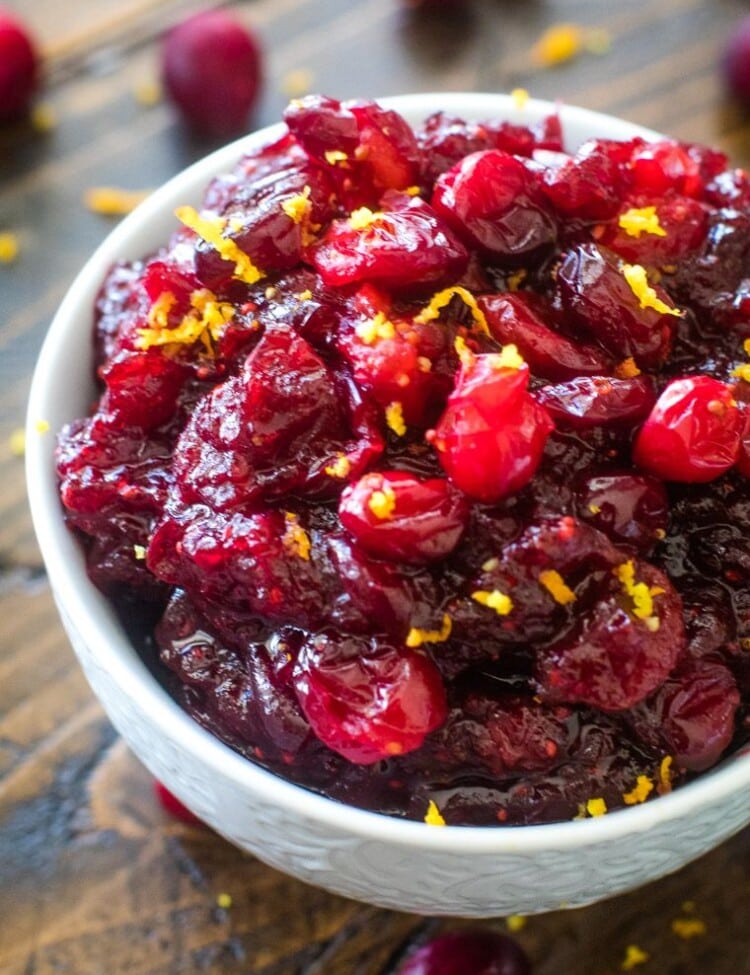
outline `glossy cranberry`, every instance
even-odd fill
[[[715,764],[729,745],[734,733],[735,714],[741,700],[735,681],[729,669],[716,659],[706,658],[700,661],[686,656],[655,693],[626,716],[636,734],[648,743],[655,744],[672,757],[676,766],[694,771],[701,771]]]
[[[724,81],[729,92],[745,104],[750,98],[750,17],[745,17],[735,25],[726,43],[721,64]]]
[[[243,181],[236,188],[230,202],[223,206],[220,213],[225,226],[221,236],[231,241],[266,275],[296,267],[314,235],[314,229],[329,221],[335,212],[332,206],[333,184],[324,169],[311,163],[298,147],[291,145],[274,153],[266,152],[259,160],[246,160]],[[202,284],[216,291],[223,292],[231,282],[236,264],[221,257],[212,244],[198,240],[195,258],[195,272]]]
[[[519,159],[501,150],[490,150],[469,155],[437,180],[431,204],[467,245],[477,248],[488,257],[506,263],[515,264],[535,261],[550,251],[557,238],[556,223],[548,204],[541,193],[539,177]]]
[[[416,134],[423,156],[423,175],[426,185],[431,186],[438,177],[466,157],[475,152],[492,149],[499,149],[516,156],[530,157],[536,142],[534,134],[529,128],[506,122],[482,122],[472,123],[438,112],[430,116]]]
[[[573,379],[578,376],[603,374],[609,371],[610,360],[602,350],[591,344],[574,341],[555,329],[556,324],[552,310],[546,303],[533,293],[520,292],[481,296],[479,304],[486,317],[492,336],[503,344],[514,344],[536,376],[555,381]]]
[[[447,721],[436,736],[440,746],[442,759],[464,770],[488,771],[495,777],[516,773],[546,770],[556,767],[567,756],[572,746],[576,723],[571,708],[546,706],[531,698],[508,692],[489,695],[470,691],[449,714]]]
[[[653,383],[649,377],[639,376],[628,379],[621,379],[605,376],[585,376],[570,381],[544,387],[535,394],[537,401],[544,406],[559,427],[583,430],[602,425],[634,426],[648,415],[656,400]]]
[[[531,965],[526,955],[517,943],[508,937],[490,930],[466,929],[445,934],[433,939],[414,953],[399,971],[399,975],[531,975]]]
[[[35,46],[24,24],[8,10],[0,8],[0,122],[9,121],[22,115],[28,107],[38,83],[38,57]]]
[[[456,386],[436,427],[432,442],[441,464],[454,484],[471,497],[487,503],[495,502],[523,487],[533,476],[540,462],[546,439],[554,426],[548,413],[527,391],[528,367],[522,364],[519,368],[504,366],[498,355],[479,355],[461,370]]]
[[[173,817],[188,825],[195,826],[203,826],[202,821],[194,814],[172,793],[159,780],[153,780],[153,786],[155,795],[163,809]]]
[[[169,419],[174,413],[179,395],[187,374],[187,369],[178,362],[162,354],[160,350],[152,349],[144,352],[122,352],[112,358],[99,372],[108,387],[102,403],[102,410],[114,414],[116,426],[133,426],[146,430],[160,425]]]
[[[452,343],[454,331],[438,321],[419,322],[412,316],[404,318],[394,313],[390,296],[367,284],[356,294],[336,339],[337,349],[351,365],[355,382],[385,410],[397,403],[405,425],[425,429],[436,421],[452,388],[455,359]]]
[[[445,557],[455,548],[467,524],[469,512],[469,504],[442,479],[419,480],[405,472],[369,473],[343,491],[339,505],[339,516],[343,525],[366,551],[391,560],[421,563]]]
[[[741,430],[740,445],[737,460],[737,467],[740,472],[747,477],[750,477],[750,412],[746,409],[744,413]]]
[[[578,491],[579,515],[604,533],[616,544],[623,543],[631,545],[642,551],[648,551],[666,535],[669,507],[667,495],[662,483],[653,476],[624,473],[604,473],[586,478]]]
[[[435,289],[442,283],[450,283],[460,277],[468,263],[468,253],[452,231],[426,202],[392,191],[383,196],[380,209],[373,214],[369,210],[363,227],[355,223],[356,212],[348,219],[333,222],[322,239],[312,250],[311,258],[325,284],[340,287],[362,281],[369,281],[391,290],[408,289],[414,291],[415,282],[426,290]]]
[[[692,482],[704,482],[719,477],[733,466],[739,454],[743,418],[728,386],[708,376],[697,376],[671,382],[662,393],[636,438],[633,449],[633,459],[640,468],[665,480]]]
[[[557,211],[564,215],[593,221],[606,219],[614,214],[618,208],[626,183],[626,169],[613,150],[618,144],[611,144],[598,140],[588,140],[578,150],[574,157],[566,160],[559,168],[546,170],[544,179],[541,184],[543,190]]]
[[[672,311],[676,308],[665,292],[657,285],[653,288],[655,299],[667,308],[666,312],[643,303],[626,278],[620,261],[613,252],[589,242],[573,248],[565,257],[559,269],[557,278],[562,306],[570,321],[599,343],[618,360],[633,357],[640,368],[654,368],[663,362],[669,353],[676,324]]]
[[[427,734],[442,724],[446,714],[445,692],[438,672],[425,656],[415,651],[396,647],[376,637],[367,640],[321,633],[305,641],[294,668],[293,681],[301,706],[319,738],[328,746],[358,764],[370,764],[386,758],[407,753],[419,747]]]
[[[344,590],[332,607],[330,618],[343,631],[350,630],[357,632],[385,631],[395,640],[404,641],[412,627],[430,630],[440,628],[443,620],[437,610],[438,597],[434,580],[426,570],[396,565],[392,562],[372,557],[342,534],[329,536],[328,552],[338,585]]]
[[[629,593],[606,596],[581,614],[574,629],[557,642],[543,648],[538,652],[536,673],[542,695],[546,700],[588,704],[604,711],[624,710],[638,703],[659,687],[673,668],[686,642],[679,596],[665,575],[646,562],[635,561],[635,576],[637,582],[653,592],[653,612],[638,617]]]
[[[190,17],[175,26],[165,37],[162,50],[162,70],[166,90],[187,123],[200,133],[213,137],[225,137],[238,134],[244,130],[248,116],[258,98],[262,81],[262,58],[259,40],[240,23],[224,11],[206,10]]]
[[[293,490],[338,495],[337,477],[327,472],[341,457],[352,457],[350,472],[355,476],[382,448],[382,444],[374,441],[361,442],[346,418],[346,400],[336,378],[309,345],[286,326],[278,326],[267,331],[246,361],[242,374],[216,386],[198,405],[180,437],[175,471],[179,479],[182,498],[189,503],[210,503],[219,510],[263,497],[278,497]],[[317,443],[314,457],[307,445]]]
[[[363,205],[374,206],[384,191],[391,189],[403,191],[420,183],[421,155],[413,132],[401,116],[370,101],[355,101],[343,102],[317,95],[311,95],[291,103],[284,116],[290,130],[310,156],[327,168],[338,187],[340,198],[349,211]]]

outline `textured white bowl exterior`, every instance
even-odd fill
[[[582,905],[638,886],[674,870],[712,848],[750,822],[750,754],[738,755],[690,785],[654,801],[592,820],[520,828],[437,828],[357,810],[305,791],[244,760],[194,722],[154,680],[129,643],[104,597],[88,582],[81,551],[63,524],[53,468],[53,433],[88,409],[92,390],[90,379],[92,310],[93,300],[110,265],[117,260],[138,258],[155,250],[176,226],[173,209],[183,203],[199,204],[205,186],[215,174],[228,170],[247,148],[274,135],[271,128],[229,145],[184,171],[154,194],[112,232],[75,280],[50,328],[33,379],[28,412],[27,479],[34,523],[61,618],[92,688],[119,732],[147,767],[194,812],[233,843],[283,871],[331,891],[385,907],[428,914],[483,917],[538,912]],[[470,119],[505,118],[522,124],[536,121],[553,110],[551,104],[532,100],[520,108],[508,95],[428,94],[382,100],[416,123],[438,109]],[[589,137],[628,138],[638,134],[652,139],[656,134],[619,120],[572,107],[560,108],[568,149]],[[37,421],[49,421],[52,431],[40,436]]]

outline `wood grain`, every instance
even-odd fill
[[[155,800],[149,776],[129,754],[94,701],[60,629],[31,529],[25,498],[22,460],[11,448],[10,436],[22,424],[29,377],[48,322],[75,273],[112,225],[84,208],[81,198],[92,184],[142,189],[156,186],[212,147],[186,137],[166,103],[144,108],[134,97],[135,86],[158,75],[158,37],[169,23],[204,4],[185,0],[37,0],[33,3],[10,3],[32,25],[45,53],[48,85],[41,98],[57,115],[58,125],[46,134],[25,123],[0,131],[0,229],[18,233],[22,254],[13,265],[0,265],[0,887],[0,975],[165,975],[175,973],[242,975],[394,975],[411,947],[444,928],[462,924],[381,911],[328,895],[280,875],[204,830],[184,826],[166,815]],[[747,6],[740,0],[631,0],[620,4],[578,0],[477,0],[463,4],[458,18],[411,14],[400,0],[259,0],[229,6],[261,35],[267,55],[267,84],[254,123],[275,122],[287,99],[291,71],[309,71],[312,87],[340,97],[389,95],[403,91],[529,89],[533,94],[611,112],[681,137],[720,145],[741,165],[750,165],[749,116],[725,97],[717,69],[720,47]],[[750,888],[750,832],[745,832],[700,861],[640,891],[585,909],[533,918],[515,935],[533,959],[535,975],[617,975],[628,945],[638,945],[651,957],[635,970],[647,975],[744,975],[750,950],[747,910]],[[612,50],[545,70],[533,66],[529,51],[543,29],[562,20],[610,30]],[[671,930],[677,917],[700,918],[706,933],[686,941]],[[218,894],[230,894],[232,907],[218,908]]]

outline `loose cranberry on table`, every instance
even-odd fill
[[[433,939],[413,954],[399,971],[398,975],[531,975],[531,963],[521,947],[512,939],[490,930],[469,929],[448,933]]]
[[[729,91],[741,101],[747,103],[750,99],[750,17],[745,17],[739,21],[726,43],[722,58],[721,67],[724,81]]]
[[[234,17],[220,10],[206,10],[190,17],[173,27],[166,35],[162,49],[162,72],[167,92],[186,122],[198,133],[211,137],[228,137],[245,132],[250,112],[257,101],[262,83],[262,54],[259,40]]]
[[[5,8],[0,7],[0,122],[9,121],[22,115],[28,107],[38,82],[39,64],[38,56],[34,43],[22,21]]]

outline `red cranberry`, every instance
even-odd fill
[[[618,711],[632,707],[658,688],[673,668],[686,643],[680,598],[667,577],[648,563],[636,560],[633,565],[635,582],[652,592],[653,612],[648,615],[636,616],[639,608],[633,595],[625,593],[605,597],[578,618],[573,630],[558,641],[539,650],[537,657],[537,677],[542,694],[547,700],[587,704],[605,711]]]
[[[261,51],[258,40],[241,24],[225,12],[218,10],[206,10],[190,17],[178,24],[165,37],[162,52],[162,69],[166,89],[185,120],[199,133],[213,137],[225,137],[241,133],[245,128],[248,116],[258,98],[262,80]]]
[[[571,719],[573,712],[570,708],[545,706],[532,698],[510,693],[498,692],[490,695],[476,691],[468,693],[451,712],[445,724],[435,737],[440,743],[441,757],[463,770],[489,771],[495,777],[554,768],[566,757],[572,743],[576,722]]]
[[[343,492],[339,506],[339,516],[342,523],[366,551],[391,560],[421,563],[445,557],[455,548],[468,521],[469,505],[444,479],[420,480],[406,473],[385,472],[367,474]]]
[[[562,307],[572,323],[581,328],[620,361],[632,356],[641,368],[654,368],[667,359],[676,325],[675,308],[668,296],[658,285],[653,288],[655,301],[645,305],[625,276],[624,269],[616,255],[607,249],[588,242],[573,248],[565,257],[559,269],[557,277]]]
[[[741,700],[735,680],[729,669],[720,662],[709,657],[700,660],[686,656],[653,695],[625,716],[635,732],[645,743],[656,746],[672,756],[676,767],[699,772],[714,765],[731,742],[734,732],[735,714]]]
[[[366,285],[355,295],[352,305],[353,318],[343,323],[337,338],[337,348],[351,365],[355,382],[385,410],[397,403],[405,425],[426,428],[437,419],[451,389],[455,360],[451,342],[454,331],[437,321],[419,322],[411,317],[404,318],[393,313],[389,296],[370,285]]]
[[[742,419],[730,387],[707,375],[672,381],[662,393],[636,438],[632,457],[639,467],[665,480],[692,482],[705,482],[719,477],[733,466],[739,455]]]
[[[745,17],[739,23],[735,25],[728,40],[723,54],[722,69],[725,82],[729,91],[741,101],[747,103],[750,99],[750,17]]]
[[[575,341],[556,330],[552,309],[536,295],[522,292],[482,296],[479,300],[479,305],[485,315],[493,337],[503,344],[515,344],[535,375],[555,381],[573,379],[579,376],[602,374],[610,371],[610,361],[604,352],[592,345]]]
[[[462,368],[456,387],[436,428],[432,442],[441,463],[454,484],[471,497],[491,504],[517,491],[532,478],[540,462],[545,442],[554,425],[548,413],[527,391],[528,368],[524,363],[518,368],[503,366],[498,355],[481,355]]]
[[[647,416],[655,401],[653,384],[649,377],[639,376],[628,379],[620,379],[604,376],[590,376],[544,387],[536,393],[536,400],[544,405],[558,426],[581,430],[603,425],[633,426]]]
[[[311,251],[311,258],[325,285],[340,287],[362,281],[369,281],[392,290],[405,289],[414,290],[416,286],[429,290],[459,278],[468,264],[468,252],[450,229],[425,201],[391,191],[384,195],[380,209],[374,213],[368,210],[362,227],[355,223],[357,211],[348,219],[333,222],[321,240]]]
[[[158,780],[153,780],[153,784],[154,792],[159,802],[166,811],[172,816],[188,825],[197,826],[201,826],[205,824],[194,814],[172,793]]]
[[[433,207],[467,244],[478,249],[491,258],[512,264],[525,263],[538,259],[551,249],[557,239],[557,227],[549,206],[541,192],[538,176],[519,159],[501,150],[490,150],[469,155],[437,180],[432,199]]]
[[[697,250],[704,241],[708,225],[708,211],[704,204],[685,196],[671,195],[665,198],[654,201],[645,197],[627,201],[618,214],[608,223],[604,225],[597,241],[610,248],[626,261],[657,267],[676,263],[692,252]],[[628,233],[619,223],[619,219],[634,209],[641,210],[650,206],[653,208],[661,233],[643,232]]]
[[[8,11],[0,7],[0,123],[11,120],[23,114],[28,107],[37,85],[38,77],[38,56],[33,42],[24,24]]]
[[[471,153],[491,149],[500,149],[513,155],[530,157],[535,144],[534,134],[529,128],[505,122],[480,122],[472,123],[437,112],[430,116],[416,133],[423,156],[423,178],[430,187],[438,177]]]
[[[426,735],[441,725],[446,715],[445,691],[439,674],[432,663],[420,652],[393,646],[376,637],[368,639],[321,633],[309,638],[301,649],[293,674],[294,685],[303,710],[319,738],[328,746],[353,762],[369,764],[414,750],[422,744]]]
[[[413,954],[398,975],[531,975],[531,965],[526,955],[516,942],[505,936],[490,930],[469,929],[448,933],[433,939]]]
[[[581,146],[574,157],[566,160],[559,168],[546,170],[544,179],[541,184],[545,193],[559,212],[565,215],[593,221],[607,219],[616,211],[619,205],[625,182],[625,168],[615,154],[615,143],[610,144],[600,140],[589,140]]]
[[[579,488],[578,495],[580,516],[604,533],[617,544],[626,543],[646,552],[666,534],[669,507],[666,492],[661,482],[652,476],[623,473],[604,473],[588,477]]]

